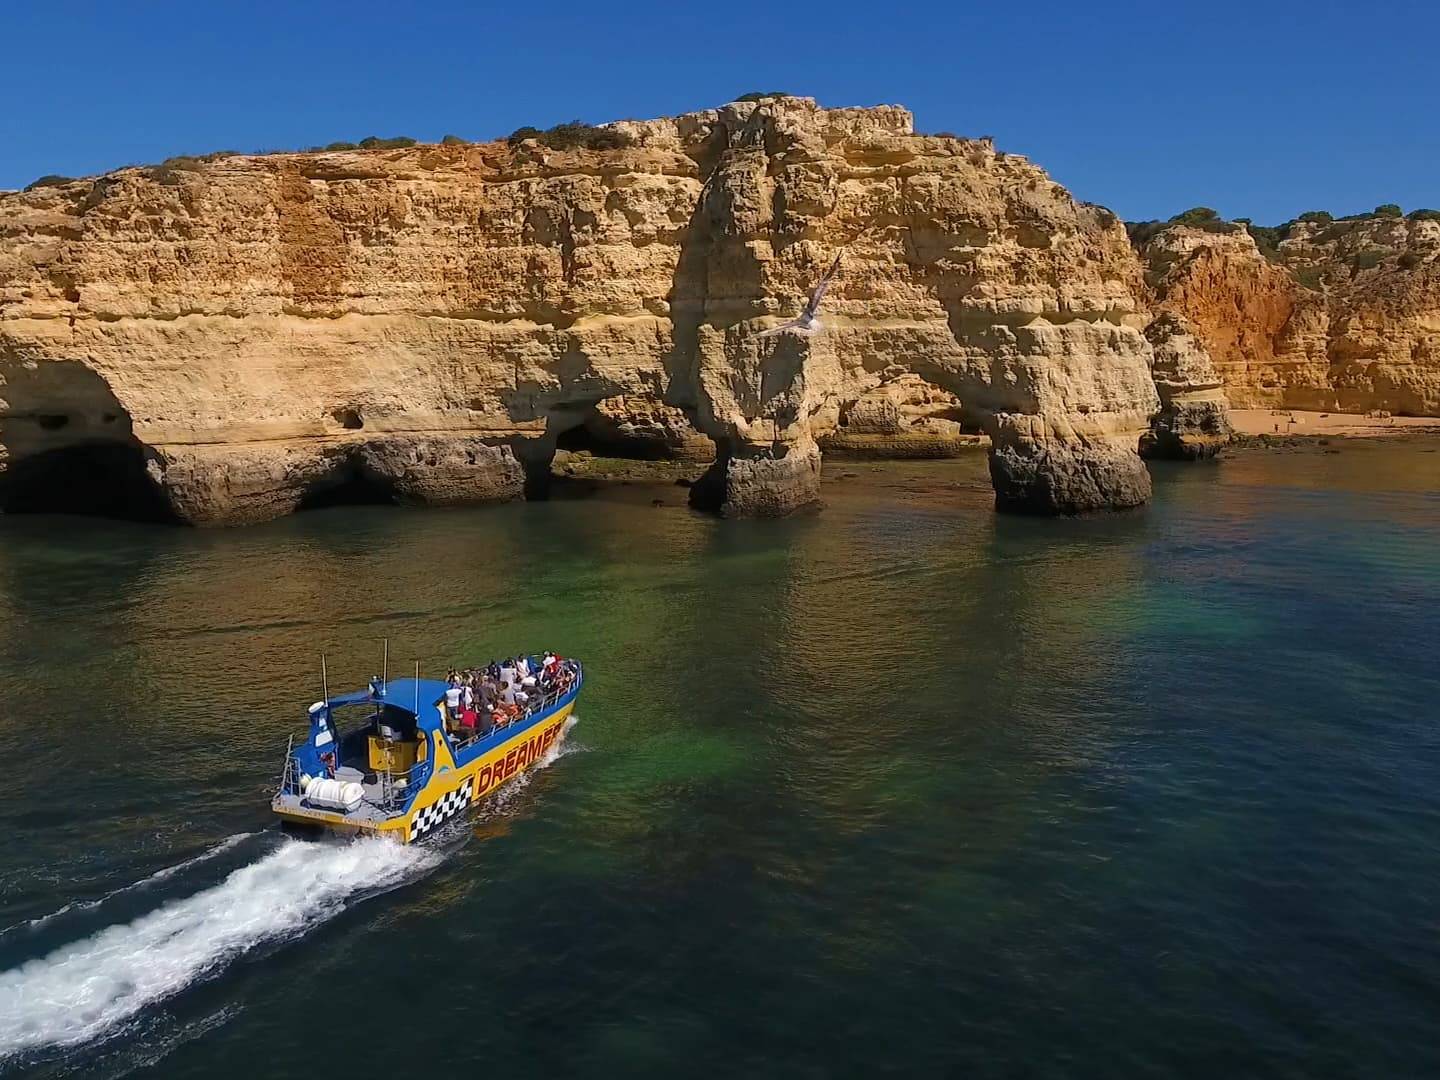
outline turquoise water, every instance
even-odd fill
[[[356,1075],[733,1076],[1422,1076],[1440,1069],[1440,453],[1417,443],[1347,446],[1341,454],[1246,452],[1216,466],[1157,468],[1156,502],[1141,513],[1060,523],[995,517],[981,460],[827,467],[825,513],[777,523],[716,522],[687,511],[681,490],[616,489],[611,496],[448,513],[352,508],[318,511],[250,530],[202,532],[67,518],[0,518],[0,726],[9,766],[0,812],[0,1072],[184,1077]],[[265,809],[287,737],[319,693],[318,652],[328,652],[331,690],[364,684],[388,634],[394,670],[551,646],[587,661],[587,686],[563,753],[432,850],[296,845],[271,830]]]

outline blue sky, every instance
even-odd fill
[[[1105,204],[1129,219],[1164,217],[1199,203],[1269,224],[1315,208],[1348,213],[1395,201],[1408,208],[1440,205],[1440,5],[1387,0],[1369,3],[1184,0],[994,3],[687,3],[682,0],[569,4],[298,0],[76,1],[15,3],[6,13],[0,92],[0,188],[22,186],[42,174],[82,175],[180,153],[298,147],[368,135],[496,137],[522,125],[654,116],[713,106],[750,90],[784,90],[835,105],[901,103],[913,109],[919,130],[994,135],[1000,148],[1030,156],[1080,197]]]

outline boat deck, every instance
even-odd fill
[[[333,817],[342,817],[347,824],[377,825],[395,818],[398,814],[386,811],[370,802],[370,791],[367,785],[367,801],[348,813],[342,810],[312,806],[301,795],[280,793],[273,798],[273,808],[277,811],[315,818],[317,823]]]

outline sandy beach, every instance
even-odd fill
[[[1230,411],[1228,415],[1237,433],[1243,435],[1275,435],[1359,437],[1381,437],[1412,434],[1440,433],[1440,417],[1368,417],[1362,414],[1312,412],[1298,410],[1242,409]]]

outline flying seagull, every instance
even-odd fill
[[[824,294],[830,282],[838,272],[845,249],[842,248],[812,293],[800,316],[756,334],[755,337],[768,337],[792,330],[808,335],[813,335],[823,328],[818,316],[818,309]]]

